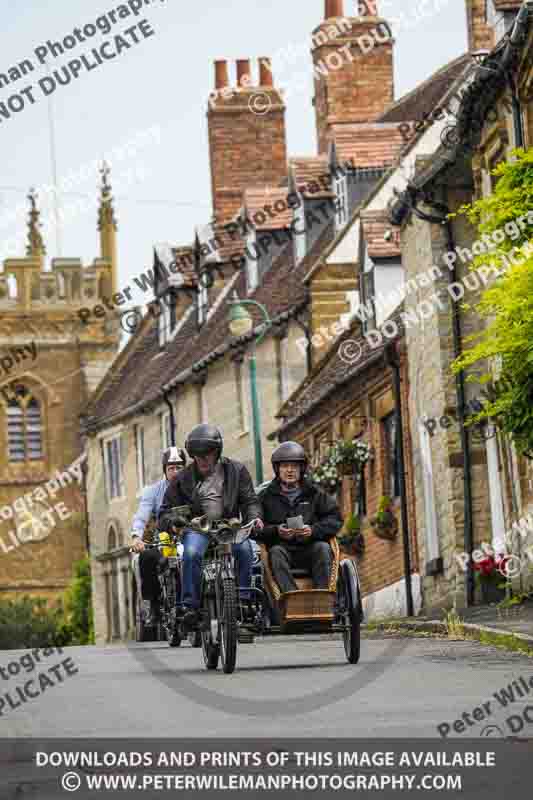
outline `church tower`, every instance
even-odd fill
[[[26,257],[6,259],[0,272],[0,597],[9,599],[27,594],[55,600],[72,579],[74,562],[84,556],[87,545],[83,471],[83,443],[80,436],[79,417],[91,393],[104,375],[118,351],[119,339],[116,322],[92,316],[90,324],[84,324],[77,312],[82,308],[92,308],[116,289],[117,279],[116,226],[108,168],[104,166],[98,222],[101,249],[99,257],[86,268],[78,258],[53,258],[49,270],[45,265],[46,247],[42,236],[37,193],[30,190]]]

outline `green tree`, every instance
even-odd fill
[[[502,162],[492,173],[498,180],[492,194],[460,209],[458,213],[466,215],[472,224],[477,226],[481,237],[485,234],[488,252],[474,260],[473,269],[488,266],[496,279],[483,293],[476,309],[486,323],[482,331],[467,339],[472,346],[453,364],[454,373],[474,366],[474,372],[467,378],[488,386],[483,409],[472,421],[491,420],[512,437],[519,453],[533,457],[533,247],[531,241],[533,230],[533,150],[514,150],[511,161]]]
[[[68,643],[75,645],[94,644],[94,633],[90,563],[89,558],[85,557],[74,565],[74,577],[70,585],[64,594],[63,607],[63,619],[59,630],[69,639]]]

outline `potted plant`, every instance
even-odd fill
[[[379,503],[376,516],[371,519],[370,523],[373,528],[376,535],[383,539],[390,540],[394,540],[398,531],[398,523],[393,512],[392,501],[390,497],[386,496],[382,496]]]
[[[337,536],[339,544],[346,552],[356,555],[361,555],[364,553],[365,543],[363,534],[361,532],[361,523],[359,517],[351,513],[346,520],[342,529]]]
[[[503,554],[496,555],[492,554],[488,554],[482,559],[474,561],[473,568],[476,573],[476,581],[481,590],[482,602],[486,604],[501,602],[505,597],[506,579],[506,564],[510,557]]]

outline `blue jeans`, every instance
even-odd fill
[[[201,563],[209,542],[207,536],[192,530],[186,530],[183,539],[182,590],[182,605],[197,609],[200,605]],[[233,554],[237,558],[239,574],[239,587],[250,587],[252,570],[253,554],[251,543],[246,539],[243,543],[233,545]],[[242,590],[240,594],[242,599],[249,599],[250,591]]]

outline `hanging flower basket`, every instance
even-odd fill
[[[392,541],[396,538],[398,531],[398,522],[392,510],[392,501],[389,497],[385,496],[381,498],[376,516],[369,521],[375,533],[381,539]]]
[[[333,445],[324,459],[310,473],[311,479],[328,491],[336,492],[341,484],[343,476],[355,476],[364,466],[371,457],[371,449],[367,442],[360,440],[342,440]]]
[[[365,541],[364,536],[361,532],[352,537],[346,536],[338,537],[338,541],[342,551],[350,555],[363,555],[365,550]]]
[[[338,543],[342,550],[347,553],[353,555],[361,555],[364,553],[365,545],[364,537],[361,531],[361,523],[359,517],[352,513],[346,519],[342,530],[337,536]]]

